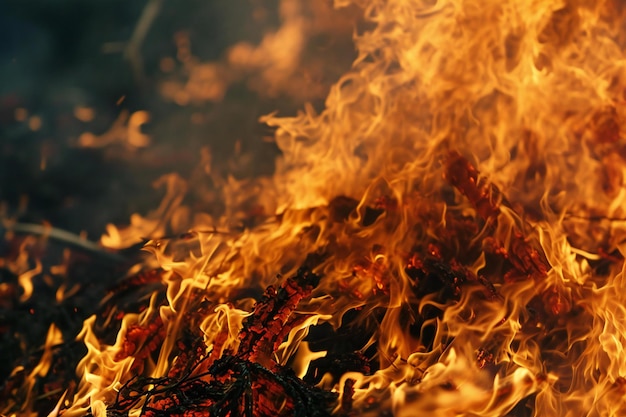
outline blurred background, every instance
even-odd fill
[[[351,38],[355,27],[354,10],[333,11],[331,1],[310,2],[289,0],[5,0],[0,3],[0,197],[2,216],[18,218],[21,222],[50,222],[53,226],[76,233],[85,231],[91,240],[97,240],[107,223],[126,224],[132,212],[145,212],[156,206],[162,196],[151,185],[162,173],[177,172],[187,180],[201,161],[201,148],[211,149],[213,169],[237,176],[270,174],[278,151],[271,141],[272,131],[258,123],[259,116],[275,111],[292,116],[306,101],[321,109],[328,89],[350,66],[354,56]]]
[[[62,329],[64,340],[73,341],[85,318],[97,312],[102,299],[140,255],[136,246],[113,257],[98,249],[75,248],[79,233],[96,243],[109,224],[128,225],[132,213],[146,214],[157,207],[165,192],[154,184],[162,176],[175,171],[181,180],[174,183],[186,192],[183,203],[194,211],[214,213],[220,210],[219,186],[230,176],[241,178],[272,174],[279,150],[272,141],[273,131],[258,122],[259,117],[275,111],[280,115],[292,116],[308,102],[321,111],[328,90],[350,67],[355,55],[352,37],[358,12],[350,9],[335,11],[328,0],[0,0],[0,221],[9,219],[23,225],[48,223],[62,232],[52,239],[37,238],[45,228],[8,234],[0,224],[0,345],[0,410],[13,408],[7,394],[23,383],[25,371],[11,374],[18,364],[28,370],[36,364],[51,323]],[[39,382],[37,392],[56,392],[53,385],[73,378],[73,370],[84,353],[81,343],[68,343],[60,352],[58,370]],[[58,397],[43,395],[34,408],[50,411]],[[18,277],[30,276],[34,297],[26,296],[27,288]]]

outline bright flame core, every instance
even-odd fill
[[[279,283],[307,263],[323,278],[311,295],[296,306],[297,322],[272,353],[258,358],[259,363],[291,366],[302,377],[315,359],[326,356],[305,339],[314,328],[328,322],[335,330],[351,325],[371,336],[356,348],[372,362],[372,373],[346,372],[340,379],[322,375],[319,385],[347,397],[347,380],[352,388],[353,411],[360,415],[378,415],[385,409],[396,415],[503,416],[526,409],[535,416],[626,416],[626,282],[623,269],[625,223],[609,219],[626,218],[624,200],[626,89],[626,6],[623,1],[471,0],[414,1],[406,0],[335,1],[336,8],[356,2],[373,28],[355,37],[358,56],[351,70],[331,89],[321,114],[309,106],[293,118],[266,116],[262,121],[277,128],[275,139],[282,152],[274,177],[245,182],[224,180],[225,213],[220,219],[198,214],[193,221],[182,204],[178,177],[165,178],[170,191],[154,218],[135,217],[129,229],[111,229],[102,243],[119,248],[141,237],[164,217],[173,225],[193,224],[195,249],[181,252],[179,242],[155,239],[147,244],[167,286],[165,304],[152,303],[141,315],[126,314],[116,343],[109,347],[96,339],[87,320],[81,335],[90,350],[80,365],[81,385],[63,416],[82,415],[90,404],[94,415],[103,413],[121,385],[137,372],[154,377],[166,375],[176,358],[172,358],[192,297],[203,296],[208,304],[199,323],[207,352],[217,355],[238,349],[242,324],[253,308],[254,300],[240,294]],[[128,345],[129,333],[155,321],[159,323],[158,360],[136,356]],[[233,233],[233,222],[249,217],[250,200],[264,213],[254,226]]]

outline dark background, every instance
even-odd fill
[[[148,0],[0,0],[0,199],[9,215],[15,216],[26,197],[28,208],[17,215],[22,222],[48,221],[57,227],[74,232],[87,231],[90,240],[97,240],[107,223],[125,224],[132,212],[145,212],[157,205],[160,197],[150,184],[163,173],[175,171],[186,177],[198,162],[200,147],[209,145],[221,160],[227,160],[233,150],[236,139],[259,162],[251,174],[271,173],[273,159],[278,153],[274,145],[261,141],[270,131],[256,122],[259,116],[278,109],[284,114],[291,114],[302,105],[283,97],[264,98],[246,90],[244,86],[231,86],[223,102],[178,106],[163,100],[157,93],[157,85],[163,75],[159,69],[160,59],[176,55],[174,35],[182,29],[188,33],[192,43],[193,54],[203,61],[219,60],[224,54],[227,47],[243,39],[257,44],[265,31],[279,24],[276,2],[264,2],[272,12],[262,24],[251,18],[251,0],[164,0],[141,48],[144,70],[141,78],[134,74],[131,65],[121,52],[105,52],[102,46],[108,43],[122,43],[129,39]],[[152,138],[152,146],[132,152],[124,149],[88,149],[75,146],[77,137],[85,131],[101,133],[107,130],[123,110],[148,110],[153,120],[143,128]],[[28,115],[41,118],[41,128],[35,131],[29,128],[28,121],[15,120],[16,108],[25,108]],[[74,118],[74,108],[85,105],[95,110],[95,119],[86,123]],[[193,113],[201,114],[205,122],[196,126],[189,122]],[[46,161],[45,169],[40,168],[43,156]],[[120,105],[116,104],[121,97],[126,97]]]

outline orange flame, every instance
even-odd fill
[[[63,416],[81,415],[90,407],[93,415],[105,415],[121,385],[138,372],[151,378],[168,375],[192,297],[199,293],[208,303],[198,324],[208,356],[237,351],[241,343],[240,332],[254,305],[253,294],[311,264],[321,283],[294,308],[294,322],[272,352],[263,352],[262,365],[292,366],[299,377],[305,375],[313,362],[332,353],[314,350],[310,332],[326,323],[334,331],[350,325],[366,336],[355,349],[373,364],[372,373],[348,371],[339,376],[320,375],[318,386],[341,395],[335,413],[454,416],[503,416],[525,407],[535,416],[626,416],[626,282],[624,278],[625,235],[624,210],[626,66],[626,7],[622,1],[470,0],[336,0],[336,8],[357,4],[370,26],[353,39],[359,54],[351,70],[332,87],[320,114],[308,104],[296,117],[265,116],[261,121],[276,128],[275,140],[282,152],[273,177],[248,180],[222,179],[220,193],[226,207],[222,215],[195,215],[181,203],[187,186],[176,176],[164,177],[159,183],[169,187],[164,203],[148,217],[134,216],[128,229],[110,228],[101,243],[117,249],[147,238],[152,265],[161,268],[166,301],[159,305],[154,294],[148,309],[139,314],[125,314],[115,345],[106,345],[93,333],[94,318],[87,320],[80,336],[89,350],[79,367],[80,385]],[[297,56],[303,37],[297,1],[284,2],[285,25],[256,49],[241,44],[228,55],[232,63],[259,68],[268,83],[294,70]],[[153,342],[142,331],[158,333],[157,355],[140,355],[139,350]],[[132,146],[145,146],[145,137],[127,139]],[[162,239],[172,231],[187,234],[180,239]],[[130,413],[139,414],[142,403],[136,404]]]

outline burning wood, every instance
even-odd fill
[[[251,316],[247,317],[239,334],[240,344],[236,352],[225,351],[220,354],[221,346],[215,345],[210,353],[199,336],[188,336],[178,342],[177,356],[167,377],[159,378],[136,377],[121,388],[115,401],[106,411],[112,415],[128,415],[131,409],[141,403],[141,416],[195,416],[200,415],[223,416],[266,416],[287,415],[319,417],[329,415],[328,408],[336,398],[335,394],[321,390],[305,383],[289,370],[277,364],[271,355],[289,332],[292,323],[292,314],[301,299],[305,298],[318,283],[319,277],[302,268],[295,276],[285,281],[280,288],[268,287],[262,300],[257,303]],[[162,322],[157,316],[147,327],[135,326],[127,331],[122,351],[117,355],[134,356],[136,365],[157,348],[155,340],[161,340]]]
[[[294,118],[265,117],[283,154],[272,178],[225,179],[211,171],[210,158],[204,154],[202,172],[209,176],[219,208],[200,215],[185,205],[187,184],[173,176],[157,217],[136,217],[125,230],[111,226],[102,243],[120,250],[132,242],[145,241],[146,258],[100,256],[97,246],[72,243],[71,262],[81,249],[87,259],[80,267],[69,261],[48,279],[43,247],[27,240],[11,241],[0,257],[0,335],[16,360],[14,370],[6,370],[0,412],[8,415],[50,412],[60,416],[209,416],[452,415],[491,417],[555,415],[626,416],[624,392],[626,373],[626,281],[623,270],[626,236],[624,202],[623,104],[625,88],[626,9],[612,0],[596,4],[539,2],[463,0],[451,7],[444,2],[371,2],[365,10],[372,27],[356,38],[360,58],[329,94],[325,110],[319,114],[311,106]],[[116,264],[100,274],[127,277],[106,289],[87,287],[82,294],[90,301],[74,311],[82,323],[59,327],[79,290],[66,286],[72,277],[102,270],[93,259]],[[49,316],[31,339],[22,330],[29,316]],[[284,1],[284,11],[296,23],[300,3]],[[7,341],[17,333],[21,343]]]

